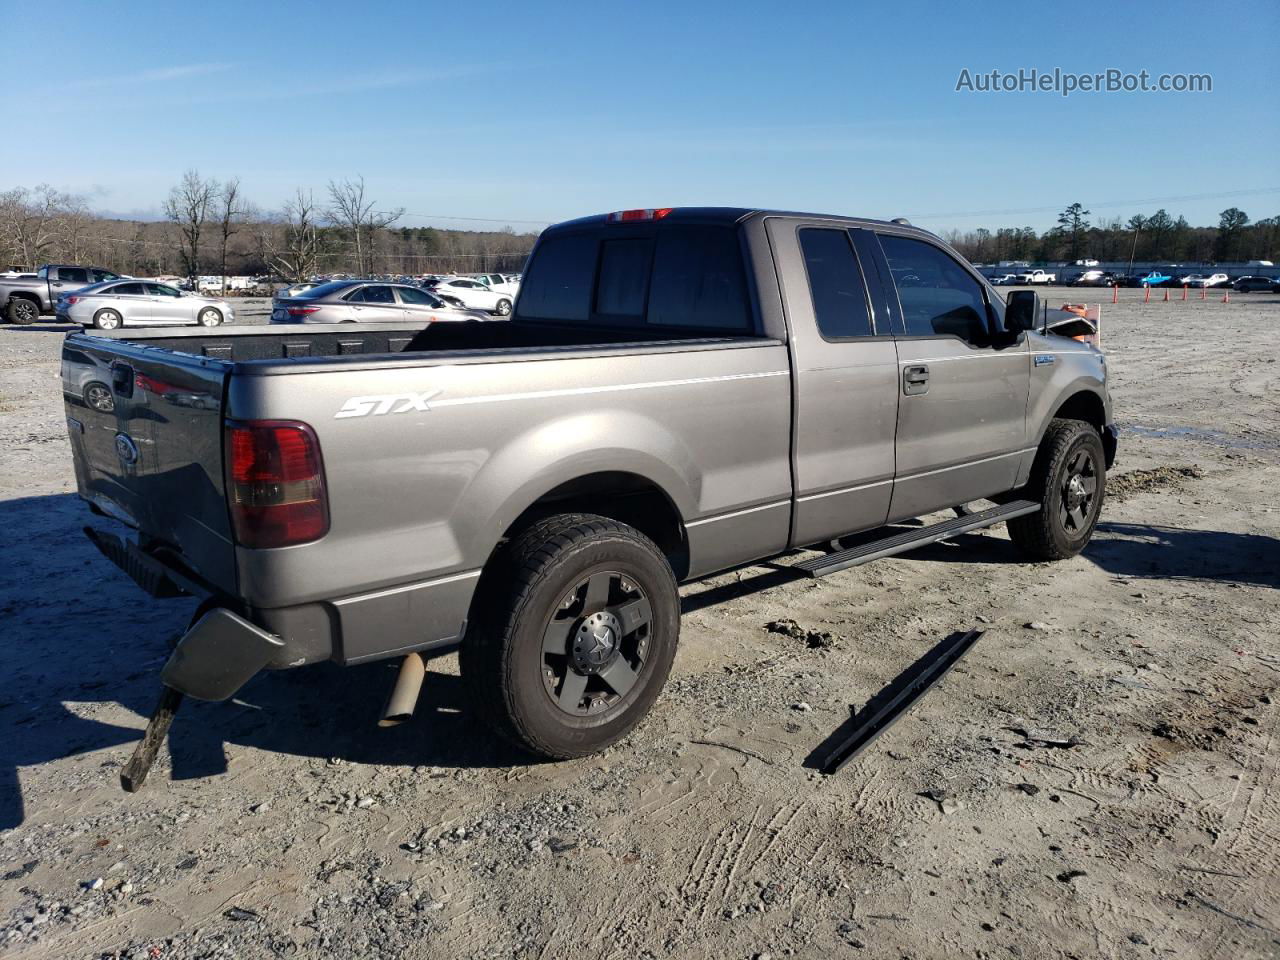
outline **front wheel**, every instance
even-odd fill
[[[502,299],[497,302],[495,311],[498,316],[502,316],[504,317],[510,315],[512,308],[511,300]]]
[[[222,323],[222,313],[215,308],[204,308],[199,313],[197,318],[200,325],[206,327],[215,327]]]
[[[473,606],[473,618],[460,654],[460,667],[477,703],[500,734],[534,754],[551,759],[564,759],[596,753],[627,735],[650,710],[669,674],[679,634],[679,599],[673,571],[656,544],[631,526],[597,515],[567,514],[544,519],[523,531],[501,548],[484,575]]]
[[[15,297],[9,301],[6,310],[6,315],[12,323],[20,325],[32,324],[38,321],[40,316],[40,309],[38,304],[31,300],[24,297]]]
[[[1038,560],[1060,560],[1076,555],[1087,545],[1096,526],[1105,494],[1105,452],[1099,432],[1088,422],[1068,419],[1053,419],[1040,445],[1029,482],[1021,495],[1041,503],[1039,512],[1010,520],[1007,525],[1011,540],[1028,557]]]

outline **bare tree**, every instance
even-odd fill
[[[273,271],[294,281],[304,280],[317,272],[322,240],[317,222],[320,216],[312,192],[298,188],[294,197],[287,201],[275,223],[262,223],[259,229],[259,251],[261,257]]]
[[[199,253],[201,236],[219,188],[216,180],[202,178],[197,170],[191,169],[186,172],[178,185],[172,188],[164,204],[164,211],[168,219],[179,227],[181,234],[179,253],[188,277],[194,283],[199,274]]]
[[[16,188],[0,195],[0,230],[13,257],[25,268],[34,268],[54,243],[67,207],[72,198],[43,183],[34,189]]]
[[[227,277],[227,257],[229,242],[232,236],[239,232],[239,228],[249,214],[249,208],[240,191],[240,182],[238,177],[233,177],[223,183],[215,198],[220,236],[220,272],[223,292],[226,293]]]
[[[361,175],[356,180],[346,179],[340,182],[330,181],[328,185],[330,204],[325,211],[325,221],[350,233],[355,255],[356,275],[363,275],[372,271],[372,252],[375,231],[386,227],[398,220],[405,213],[403,208],[387,211],[377,211],[375,201],[367,198],[364,179]]]

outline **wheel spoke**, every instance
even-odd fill
[[[583,611],[585,613],[592,613],[604,607],[608,601],[612,576],[609,572],[600,572],[591,576],[588,581]]]
[[[623,656],[617,656],[613,663],[599,674],[600,678],[619,696],[624,696],[635,684],[638,678],[637,673]]]
[[[587,684],[587,677],[569,668],[564,679],[557,699],[561,708],[572,713],[577,711]]]
[[[1085,514],[1083,505],[1079,505],[1070,511],[1070,516],[1074,523],[1077,530],[1083,529],[1085,522]]]
[[[623,605],[614,611],[622,625],[623,635],[627,636],[644,626],[650,623],[652,616],[650,605],[646,598],[641,597]]]
[[[1079,450],[1069,463],[1068,470],[1068,474],[1078,474],[1082,472],[1082,462],[1084,458],[1084,452]]]
[[[1096,492],[1096,477],[1087,475],[1085,475],[1080,478],[1086,495],[1091,496]]]
[[[548,625],[544,633],[542,647],[543,653],[567,655],[570,635],[577,620],[571,618],[553,619]]]

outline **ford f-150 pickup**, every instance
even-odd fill
[[[424,658],[457,651],[477,706],[504,735],[536,754],[559,759],[595,752],[623,737],[653,705],[673,663],[680,623],[677,584],[799,548],[823,545],[790,569],[813,577],[1005,520],[1012,540],[1032,560],[1068,558],[1086,546],[1096,524],[1116,446],[1103,354],[1091,345],[1053,335],[1034,291],[1014,291],[1007,301],[938,237],[904,223],[729,208],[633,210],[559,224],[539,237],[509,323],[368,324],[352,330],[273,326],[71,333],[63,345],[64,396],[80,496],[130,530],[86,529],[101,549],[154,596],[198,595],[204,602],[160,674],[166,692],[139,751],[155,747],[181,695],[225,699],[261,669],[403,657],[394,715],[413,710]],[[844,550],[833,540],[955,507],[957,516],[929,525],[894,529]]]

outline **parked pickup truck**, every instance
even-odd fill
[[[542,757],[565,758],[596,752],[626,734],[652,706],[670,670],[681,623],[677,583],[958,506],[950,520],[898,529],[791,564],[796,576],[819,576],[1007,519],[1011,540],[1033,561],[1072,557],[1091,539],[1116,446],[1103,355],[1092,346],[1043,332],[1055,317],[1030,290],[1003,297],[937,236],[899,223],[740,209],[635,210],[558,224],[540,236],[509,323],[367,324],[332,330],[303,325],[70,333],[63,348],[64,394],[79,493],[96,512],[124,523],[131,535],[90,527],[91,538],[153,596],[196,595],[204,601],[160,675],[169,690],[142,745],[156,745],[181,693],[223,700],[261,669],[404,657],[391,715],[413,711],[424,658],[457,651],[477,709],[510,739]]]
[[[1028,272],[1024,272],[1021,276],[1021,282],[1025,284],[1049,284],[1057,282],[1056,274],[1052,274],[1040,269],[1036,269]]]
[[[37,322],[41,315],[53,315],[59,295],[93,284],[120,278],[118,274],[101,268],[63,265],[47,265],[39,268],[35,275],[9,279],[0,277],[0,309],[9,321],[16,324],[28,324]]]

